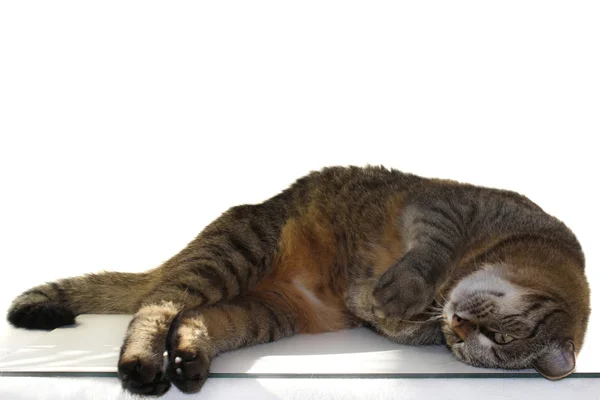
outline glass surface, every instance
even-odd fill
[[[474,368],[456,360],[444,346],[405,346],[396,344],[364,328],[317,335],[300,335],[268,344],[251,347],[223,354],[214,360],[211,367],[211,376],[225,378],[364,378],[497,377],[539,377],[534,370],[511,371],[491,369]],[[0,359],[0,374],[5,375],[50,375],[115,376],[120,345],[131,316],[85,315],[78,317],[78,326],[59,329],[33,337],[30,343],[9,353]],[[600,377],[600,373],[594,366],[593,359],[584,355],[591,350],[587,348],[580,358],[574,376],[585,377]],[[23,331],[15,329],[12,333],[17,336]]]

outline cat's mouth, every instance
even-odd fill
[[[464,338],[461,338],[454,330],[451,326],[447,318],[443,318],[444,323],[442,325],[442,330],[445,338],[446,344],[450,349],[455,345],[465,343]]]

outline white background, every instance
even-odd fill
[[[596,1],[412,2],[320,1],[290,2],[274,1],[162,2],[101,1],[4,2],[0,4],[0,184],[0,310],[5,310],[12,298],[27,287],[50,279],[106,269],[138,271],[156,266],[183,247],[201,228],[230,206],[266,199],[309,171],[328,165],[381,164],[410,172],[521,191],[572,227],[585,248],[597,306],[600,292],[597,182],[600,118],[600,6]]]

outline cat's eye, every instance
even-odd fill
[[[499,344],[505,344],[509,343],[514,340],[514,337],[504,333],[496,332],[493,337],[494,341]]]

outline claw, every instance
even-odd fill
[[[165,351],[163,354],[163,366],[162,370],[165,371],[168,365],[168,351]]]

